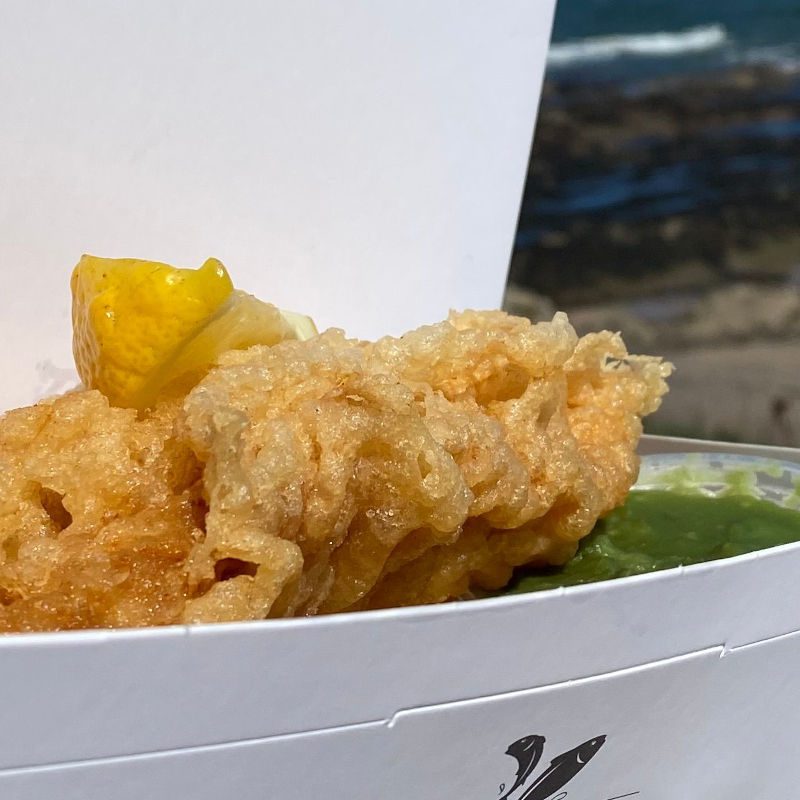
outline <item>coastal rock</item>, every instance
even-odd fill
[[[696,304],[681,327],[685,344],[704,344],[792,337],[800,334],[800,287],[777,286],[767,287],[738,283],[713,291]]]
[[[796,267],[800,251],[800,110],[800,71],[756,63],[716,72],[658,79],[632,86],[583,82],[563,77],[548,80],[541,106],[511,272],[512,282],[552,297],[558,307],[617,301],[672,288],[698,292],[719,287],[730,281],[784,280]],[[689,263],[701,266],[687,272]]]

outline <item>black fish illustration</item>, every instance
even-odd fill
[[[506,750],[506,754],[516,758],[518,765],[515,782],[510,789],[500,800],[507,800],[519,787],[523,785],[537,765],[542,755],[546,738],[539,735],[528,735],[512,743]]]
[[[577,747],[558,756],[552,760],[549,768],[545,770],[522,796],[519,800],[547,800],[560,789],[579,772],[598,751],[606,740],[606,736],[602,735],[586,741]]]

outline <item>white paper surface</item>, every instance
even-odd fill
[[[406,709],[540,687],[633,667],[717,646],[731,648],[800,629],[800,544],[760,554],[567,590],[462,604],[259,623],[153,630],[12,636],[0,640],[0,682],[4,711],[9,719],[25,719],[25,725],[0,727],[0,769],[200,746],[387,720]]]
[[[553,0],[169,0],[73,0],[59,4],[2,0],[0,13],[0,253],[5,291],[0,299],[0,371],[7,377],[0,389],[0,409],[27,403],[44,391],[62,389],[71,367],[68,278],[81,253],[138,257],[195,267],[212,254],[223,260],[240,287],[283,307],[311,313],[322,327],[337,326],[364,338],[395,333],[443,318],[450,307],[492,307],[500,304],[524,179],[552,17]]]
[[[102,797],[106,800],[170,800],[174,799],[215,800],[219,797],[281,798],[294,796],[344,798],[351,800],[490,800],[506,796],[518,800],[529,790],[528,800],[588,800],[794,797],[797,778],[795,730],[798,710],[793,698],[793,674],[800,666],[800,634],[732,651],[713,648],[637,668],[538,689],[400,712],[390,721],[314,734],[36,770],[0,772],[0,792],[5,800],[39,800],[48,796],[68,800]],[[536,748],[539,757],[521,759]]]
[[[800,666],[800,633],[730,650],[713,648],[636,668],[538,689],[400,712],[391,720],[312,734],[37,769],[0,771],[0,795],[6,800],[83,800],[101,797],[105,800],[215,800],[219,797],[277,798],[296,796],[380,800],[493,800],[512,790],[520,773],[517,758],[507,752],[522,740],[540,737],[539,758],[510,797],[519,800],[538,783],[542,791],[528,800],[579,798],[586,800],[795,797],[798,778],[796,732],[799,713],[794,678]],[[549,773],[552,787],[562,781],[552,774],[559,762],[573,763],[572,777],[548,795],[543,785]]]

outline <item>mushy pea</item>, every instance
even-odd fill
[[[583,540],[575,557],[563,567],[524,573],[503,593],[528,592],[600,581],[729,557],[800,540],[800,512],[752,496],[741,494],[709,496],[664,490],[640,490],[631,492],[624,506],[615,510],[597,524],[592,533]]]

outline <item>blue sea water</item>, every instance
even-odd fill
[[[765,195],[793,197],[800,196],[800,168],[796,144],[800,138],[800,0],[559,0],[548,62],[548,77],[570,84],[620,83],[629,98],[645,97],[659,78],[683,77],[689,79],[659,85],[662,93],[691,91],[691,76],[743,64],[769,64],[792,72],[792,77],[778,90],[768,82],[754,85],[745,101],[754,109],[752,118],[732,115],[724,123],[715,121],[712,108],[706,126],[695,130],[695,144],[670,146],[670,132],[627,133],[626,151],[630,157],[610,164],[583,155],[573,163],[557,165],[557,184],[537,185],[534,180],[526,189],[516,243],[519,249],[535,248],[545,233],[569,229],[573,221],[602,225],[612,221],[631,227],[678,215],[702,214],[713,217],[723,207],[758,206]],[[580,103],[603,94],[551,95],[544,103]],[[650,106],[650,120],[657,119],[659,108]],[[780,103],[780,114],[762,113]]]
[[[552,75],[564,75],[583,81],[625,81],[720,68],[738,63],[766,62],[794,68],[800,65],[800,0],[559,0],[547,68]]]

